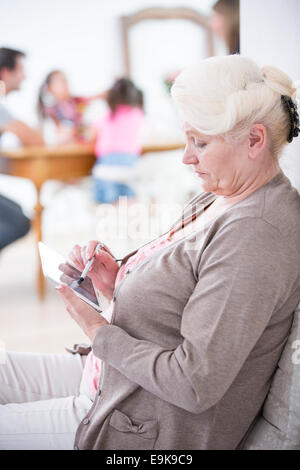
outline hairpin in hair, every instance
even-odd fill
[[[299,123],[299,115],[297,109],[297,105],[290,97],[282,95],[281,99],[289,115],[290,121],[290,131],[287,140],[290,144],[292,142],[293,138],[298,136],[300,132]]]

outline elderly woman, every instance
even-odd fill
[[[300,299],[300,263],[298,250],[300,238],[300,197],[278,165],[278,157],[285,143],[298,134],[298,119],[293,99],[295,90],[289,77],[274,67],[260,68],[249,59],[237,55],[208,59],[180,74],[173,85],[172,94],[181,114],[187,139],[183,162],[192,166],[202,182],[204,191],[186,206],[180,219],[164,234],[125,258],[120,268],[107,247],[99,252],[89,274],[94,286],[111,300],[109,309],[102,316],[74,295],[69,287],[61,286],[59,290],[69,312],[91,340],[92,349],[85,362],[80,355],[42,356],[8,355],[7,364],[0,369],[2,406],[0,410],[0,448],[64,448],[85,449],[235,449],[239,447],[261,408],[290,329],[294,310]],[[81,270],[93,253],[97,242],[90,242],[86,247],[74,247],[69,259]],[[19,404],[9,404],[16,396]]]

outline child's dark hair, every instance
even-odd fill
[[[113,113],[115,111],[118,105],[125,104],[143,109],[144,104],[143,99],[143,95],[142,91],[135,87],[134,83],[130,80],[126,78],[122,78],[117,80],[107,94],[107,102]]]
[[[48,73],[39,90],[38,101],[37,106],[38,116],[41,121],[45,120],[46,115],[45,110],[45,95],[47,91],[47,88],[50,84],[52,79],[57,73],[61,73],[61,71],[59,70],[54,70],[49,73]]]

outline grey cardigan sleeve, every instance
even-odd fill
[[[201,413],[215,404],[222,398],[234,380],[270,320],[273,313],[282,301],[286,287],[285,277],[288,271],[288,263],[284,254],[284,242],[279,230],[258,217],[232,222],[220,230],[213,238],[202,254],[198,268],[198,282],[182,313],[181,332],[184,341],[174,350],[169,350],[160,345],[133,337],[116,325],[106,325],[100,328],[93,342],[93,351],[95,355],[108,363],[129,379],[160,398],[192,413]]]

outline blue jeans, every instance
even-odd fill
[[[129,185],[111,181],[105,180],[98,178],[94,178],[94,198],[96,202],[105,203],[112,203],[117,201],[120,196],[126,196],[129,198],[135,197],[135,192]],[[131,167],[135,166],[138,160],[139,156],[132,154],[113,153],[105,155],[98,159],[95,165],[102,165]]]
[[[24,215],[20,206],[16,203],[2,195],[0,195],[0,250],[14,241],[22,237],[27,234],[30,229],[30,220]]]

